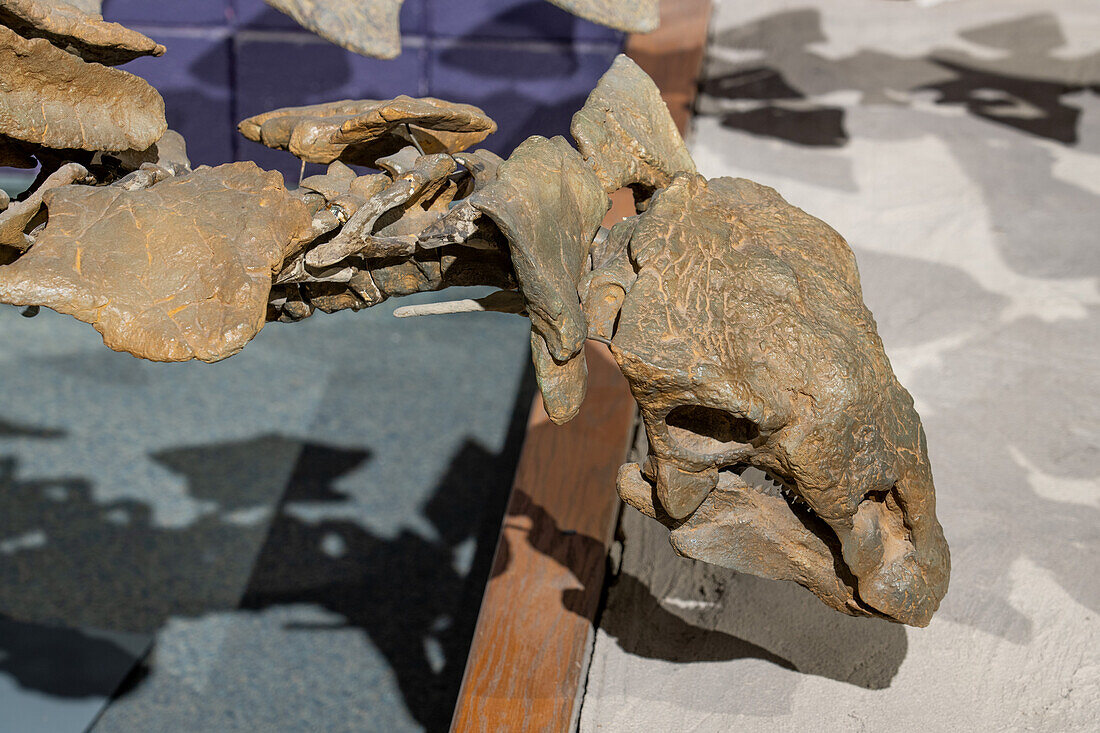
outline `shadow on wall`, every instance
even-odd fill
[[[577,71],[579,64],[577,51],[572,45],[561,48],[560,52],[541,58],[542,63],[534,64],[523,53],[524,42],[514,39],[548,37],[574,38],[573,25],[581,21],[542,0],[533,0],[525,4],[505,11],[491,18],[439,51],[441,65],[493,80],[549,80],[569,77]],[[491,53],[476,50],[477,45],[498,40]],[[505,57],[498,55],[503,50]]]
[[[576,43],[546,43],[530,42],[548,38],[574,39],[591,25],[542,0],[534,0],[494,15],[459,38],[439,40],[433,50],[431,95],[477,105],[497,121],[500,129],[483,143],[485,147],[505,158],[530,135],[549,137],[567,134],[573,114],[581,108],[598,79],[609,67],[621,42],[606,42],[581,50]],[[622,38],[605,29],[600,29],[603,36]]]
[[[642,580],[624,573],[615,580],[616,601],[603,616],[601,628],[617,640],[622,649],[633,655],[678,663],[724,661],[752,658],[763,660],[789,670],[796,670],[792,662],[761,647],[727,633],[692,625],[662,606]],[[632,615],[645,619],[643,634],[635,635],[637,619],[631,619]],[[874,688],[876,684],[872,681],[862,686]]]
[[[148,79],[164,96],[169,126],[185,135],[193,163],[214,165],[232,160],[253,160],[263,168],[279,170],[291,185],[297,180],[300,163],[287,152],[272,150],[239,137],[235,124],[249,116],[280,107],[311,104],[349,98],[383,99],[400,95],[429,95],[480,105],[500,124],[500,132],[489,139],[487,147],[504,156],[531,134],[566,134],[571,116],[609,65],[622,40],[620,33],[588,23],[543,0],[532,0],[500,9],[489,7],[476,10],[485,17],[470,28],[460,23],[457,37],[441,34],[409,44],[397,59],[381,60],[357,55],[302,30],[288,16],[266,7],[245,22],[247,32],[234,35],[233,25],[217,33],[158,29],[170,52],[162,59],[141,58],[127,64],[124,69]],[[442,6],[434,8],[437,24],[446,24],[457,11]],[[309,164],[306,175],[322,171],[324,167]]]
[[[13,469],[6,472],[0,492],[0,537],[20,537],[37,531],[43,538],[41,545],[14,553],[0,565],[0,611],[14,618],[32,622],[152,634],[174,615],[198,615],[210,610],[234,608],[239,599],[256,554],[265,537],[270,510],[285,484],[277,463],[294,461],[299,452],[327,450],[280,436],[265,436],[208,448],[180,448],[178,458],[171,453],[157,454],[156,459],[170,468],[186,464],[191,492],[208,510],[183,527],[165,527],[154,523],[149,504],[131,499],[103,501],[94,496],[90,482],[79,478],[21,480]],[[334,450],[324,454],[334,459]]]
[[[1100,94],[1100,84],[1080,81],[1082,59],[1063,59],[1054,54],[1065,42],[1056,18],[1046,13],[965,31],[960,36],[999,52],[994,60],[952,50],[937,51],[918,59],[865,50],[846,57],[830,58],[811,50],[813,45],[827,41],[818,9],[785,11],[721,33],[713,41],[701,90],[700,110],[720,117],[723,126],[807,146],[844,146],[848,141],[844,108],[815,100],[846,91],[859,92],[863,104],[908,105],[920,92],[936,93],[936,105],[963,105],[971,115],[1035,136],[1070,145],[1077,143],[1080,110],[1064,98],[1087,90]],[[760,51],[750,64],[736,64],[723,60],[723,51]]]

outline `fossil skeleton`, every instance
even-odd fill
[[[681,555],[767,577],[797,581],[838,611],[926,626],[947,589],[950,556],[939,524],[923,432],[909,393],[897,382],[862,296],[854,255],[838,233],[765,187],[744,179],[700,177],[651,79],[624,55],[617,59],[572,121],[573,146],[565,138],[530,137],[505,160],[476,146],[497,127],[479,108],[434,99],[352,100],[268,112],[240,123],[246,137],[329,167],[287,191],[281,176],[246,162],[191,169],[182,138],[166,128],[161,98],[144,80],[106,65],[164,49],[144,37],[60,2],[0,0],[0,165],[41,168],[36,184],[16,202],[0,196],[0,302],[33,308],[45,306],[92,324],[111,348],[156,361],[220,360],[235,354],[270,321],[298,321],[320,311],[367,308],[391,297],[461,285],[495,286],[499,292],[479,300],[421,307],[419,311],[496,310],[529,317],[534,367],[548,414],[558,424],[573,418],[585,396],[587,373],[582,346],[591,337],[608,343],[640,407],[649,446],[646,460],[621,467],[617,489],[625,502],[670,528],[671,546]],[[613,191],[632,189],[637,213],[608,230],[601,227]],[[752,468],[774,481],[759,489],[744,479]],[[352,163],[381,171],[360,174]]]

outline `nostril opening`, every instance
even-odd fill
[[[863,502],[869,500],[881,503],[885,503],[888,497],[893,490],[893,487],[885,489],[875,490],[868,491],[864,496]]]
[[[903,510],[897,497],[897,485],[893,484],[887,488],[872,490],[865,493],[859,508],[874,506],[885,517],[889,517],[889,525],[893,527],[895,536],[910,543],[912,534],[908,518]]]
[[[665,420],[671,438],[692,450],[705,453],[718,451],[732,443],[749,443],[758,437],[760,433],[758,426],[752,421],[723,410],[699,405],[681,405],[670,411]]]

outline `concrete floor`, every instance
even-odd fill
[[[864,291],[898,376],[914,395],[925,426],[938,492],[938,511],[954,557],[951,589],[931,626],[921,630],[837,615],[799,587],[723,571],[672,556],[665,530],[633,512],[624,517],[623,561],[598,633],[581,722],[582,731],[1095,731],[1100,723],[1100,289],[1100,13],[1090,0],[969,0],[901,3],[870,0],[747,2],[719,2],[693,151],[705,176],[741,175],[775,187],[791,202],[826,220],[849,240],[859,260]]]

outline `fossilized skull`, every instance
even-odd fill
[[[950,556],[935,511],[935,498],[923,431],[909,394],[896,380],[862,296],[854,256],[842,238],[824,223],[787,203],[774,190],[743,179],[715,179],[680,173],[637,220],[628,248],[638,278],[625,296],[611,348],[641,408],[650,447],[645,465],[626,464],[619,474],[622,499],[672,528],[671,541],[677,553],[761,576],[798,581],[835,609],[854,615],[875,615],[912,625],[926,626],[947,588]],[[753,488],[738,475],[750,466],[763,471],[783,487],[773,492]]]

